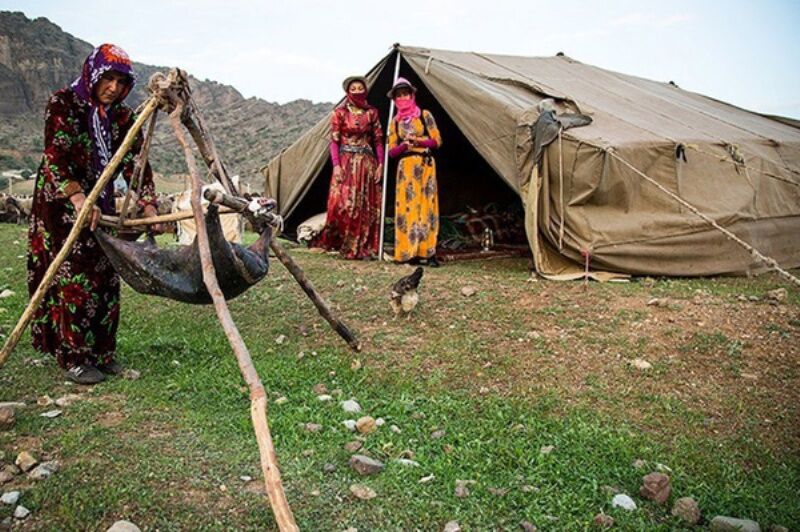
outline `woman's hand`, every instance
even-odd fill
[[[144,217],[149,218],[159,216],[156,207],[151,204],[149,204],[144,207]],[[164,233],[165,229],[164,224],[160,223],[150,225],[150,233],[156,235]]]
[[[408,134],[405,139],[405,141],[409,147],[411,147],[416,146],[416,145],[418,138],[415,134]]]
[[[383,175],[383,165],[379,164],[376,169],[375,174],[375,179],[376,183],[380,183],[382,181]]]
[[[73,206],[77,215],[82,209],[85,203],[86,197],[84,193],[80,192],[70,196],[69,199]],[[95,204],[87,221],[90,229],[93,232],[96,228],[100,219],[101,211]]]
[[[341,179],[342,169],[340,165],[335,165],[333,171],[333,178],[337,181]]]

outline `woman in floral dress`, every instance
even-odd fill
[[[333,163],[333,174],[331,179],[328,199],[326,224],[322,232],[311,242],[311,246],[339,252],[345,259],[370,259],[377,254],[379,241],[382,165],[384,153],[382,132],[377,109],[367,103],[367,86],[365,78],[358,76],[347,77],[343,84],[346,95],[345,101],[334,109],[331,121],[330,155]]]
[[[388,144],[390,158],[399,158],[396,179],[395,220],[395,246],[394,257],[396,262],[418,263],[423,260],[433,267],[440,265],[435,257],[439,223],[439,211],[435,161],[432,155],[432,150],[439,148],[442,142],[440,133],[431,112],[418,108],[415,99],[416,88],[405,78],[399,77],[387,96],[395,100],[397,114],[390,124]]]
[[[114,45],[104,44],[94,50],[85,61],[80,77],[69,87],[55,92],[49,101],[45,115],[45,145],[43,159],[38,171],[29,230],[28,277],[29,294],[33,294],[65,241],[87,196],[135,120],[134,112],[122,103],[134,85],[132,65],[126,53]],[[115,214],[112,179],[94,207],[89,226],[82,230],[66,261],[62,264],[34,316],[32,331],[33,346],[39,351],[53,354],[69,380],[90,385],[104,379],[104,374],[117,374],[123,369],[114,360],[120,305],[120,281],[92,234],[101,213]],[[137,203],[147,217],[156,215],[156,203],[151,171],[148,165],[142,174],[142,192]],[[130,187],[134,165],[134,154],[139,152],[140,140],[123,159],[122,174]]]

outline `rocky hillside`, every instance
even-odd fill
[[[36,169],[42,148],[43,112],[49,96],[52,92],[69,84],[78,74],[83,61],[93,45],[72,36],[45,18],[28,19],[23,13],[0,11],[0,171],[12,168]],[[257,190],[263,186],[256,170],[322,117],[333,105],[328,103],[316,104],[306,100],[298,100],[284,104],[271,103],[257,98],[246,99],[233,87],[212,81],[191,78],[196,100],[207,121],[227,165],[233,173],[238,173]],[[168,175],[185,173],[185,163],[165,120],[160,120],[151,158],[155,171]],[[153,72],[168,68],[135,63],[135,69],[140,82],[128,102],[134,106],[145,98],[144,85]]]

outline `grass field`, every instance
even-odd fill
[[[642,475],[666,465],[672,481],[672,498],[694,496],[703,511],[702,529],[717,513],[800,530],[800,294],[776,277],[699,279],[642,279],[623,284],[529,282],[525,260],[474,261],[425,271],[420,304],[410,319],[393,320],[388,305],[388,285],[408,270],[395,265],[354,262],[294,248],[293,255],[340,314],[361,335],[366,349],[356,357],[322,320],[282,266],[275,261],[268,279],[229,304],[270,397],[269,419],[289,501],[302,530],[439,530],[452,519],[465,530],[519,530],[525,520],[544,530],[585,530],[599,511],[613,516],[618,530],[681,530],[669,509],[638,497]],[[248,395],[233,356],[211,307],[196,307],[139,295],[124,287],[119,342],[119,361],[142,373],[138,381],[114,378],[92,388],[67,385],[53,362],[32,350],[27,335],[0,373],[0,401],[25,401],[12,431],[0,432],[1,461],[9,464],[22,449],[62,463],[62,470],[37,483],[19,475],[0,491],[22,490],[21,502],[33,513],[14,530],[104,530],[117,519],[127,519],[148,530],[238,530],[275,529],[261,483],[257,448],[250,423]],[[25,305],[25,230],[16,226],[0,226],[0,286],[16,293],[0,302],[0,325],[7,334]],[[363,437],[363,452],[386,463],[386,470],[373,477],[360,477],[349,468],[345,444],[356,439],[341,423],[349,418],[338,402],[355,397],[367,414],[387,421],[378,431]],[[39,416],[38,396],[82,395],[53,420]],[[610,507],[613,491],[629,493],[640,506],[633,513]],[[357,500],[348,488],[355,483],[369,485],[378,495],[369,501]],[[764,299],[767,291],[784,286],[789,298],[775,306]],[[471,480],[467,497],[455,497],[456,480]],[[313,387],[323,383],[334,401],[319,402]],[[653,365],[642,371],[629,363],[637,357]],[[324,426],[317,434],[302,428],[307,422]],[[411,457],[419,467],[398,464],[399,457]],[[475,296],[463,297],[461,287],[475,286]],[[0,522],[14,509],[0,506]]]

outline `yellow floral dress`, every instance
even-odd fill
[[[423,109],[421,116],[404,121],[391,120],[388,147],[393,157],[399,157],[396,179],[395,222],[395,244],[394,259],[399,262],[406,262],[416,257],[429,258],[435,256],[439,223],[439,211],[435,161],[430,150],[440,147],[442,142],[439,130],[431,113]],[[415,146],[403,151],[400,145],[409,134],[415,135],[422,146]]]

